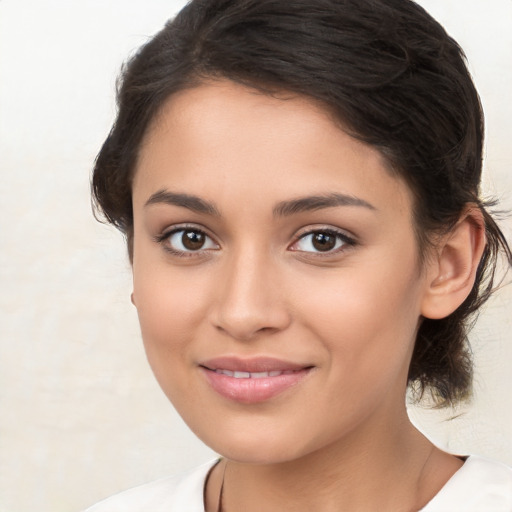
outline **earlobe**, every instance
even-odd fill
[[[440,319],[449,315],[461,305],[470,293],[473,287],[478,266],[486,244],[484,220],[480,210],[475,206],[465,210],[456,226],[440,241],[435,254],[428,265],[427,288],[422,304],[422,315],[427,318]]]
[[[133,291],[130,296],[131,302],[135,307],[136,305]]]

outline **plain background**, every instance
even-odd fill
[[[190,434],[156,385],[145,360],[134,309],[130,303],[130,272],[121,235],[93,220],[89,200],[89,177],[93,161],[114,117],[114,81],[122,61],[182,6],[182,0],[45,0],[0,0],[0,407],[0,512],[74,512],[116,491],[194,466],[212,457],[212,453]],[[426,7],[465,48],[485,108],[487,123],[485,194],[500,197],[504,208],[512,209],[511,138],[512,132],[512,0],[422,0],[418,3]],[[411,407],[411,416],[423,430],[445,448],[458,453],[477,453],[512,464],[512,319],[512,291],[508,285],[487,307],[471,336],[477,362],[474,404],[455,411],[435,411]],[[512,227],[510,219],[502,225],[510,238]]]

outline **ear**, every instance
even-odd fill
[[[133,291],[130,296],[131,302],[135,307],[136,305]]]
[[[472,290],[475,280],[476,272],[486,244],[485,225],[481,211],[477,206],[471,206],[464,211],[459,221],[453,229],[439,241],[434,253],[427,265],[427,288],[423,299],[421,312],[424,317],[432,319],[440,319],[449,315],[461,305]]]

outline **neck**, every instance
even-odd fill
[[[218,511],[218,500],[222,486],[222,512],[241,511],[248,512],[293,510],[298,512],[314,510],[318,512],[375,510],[396,512],[418,510],[429,501],[460,466],[461,462],[437,449],[410,424],[404,410],[404,417],[390,430],[374,424],[367,432],[362,429],[338,442],[294,460],[268,464],[254,464],[225,460],[216,468],[208,485],[207,511]]]

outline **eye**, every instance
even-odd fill
[[[176,229],[160,237],[160,241],[164,244],[167,250],[177,254],[198,252],[204,250],[214,250],[220,247],[207,235],[201,230],[194,228],[182,228],[180,229]]]
[[[350,238],[342,233],[331,230],[315,230],[301,236],[290,248],[291,250],[304,252],[317,253],[328,253],[337,252],[345,246],[348,245],[354,245],[354,241]]]

